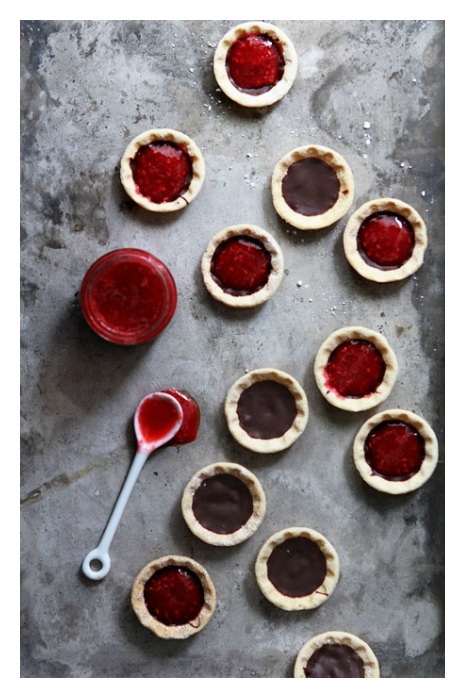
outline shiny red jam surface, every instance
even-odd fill
[[[131,345],[140,344],[153,338],[165,328],[173,316],[177,302],[177,289],[173,278],[167,267],[159,260],[152,255],[141,250],[126,248],[111,252],[98,259],[90,268],[86,274],[81,287],[80,298],[83,314],[90,327],[103,338],[116,344]]]
[[[263,288],[266,284],[272,269],[271,256],[262,243],[255,238],[244,236],[235,236],[228,239],[219,244],[212,258],[211,265],[211,274],[218,285],[227,293],[238,296],[250,295]]]
[[[411,224],[404,218],[394,212],[379,212],[367,218],[360,227],[357,237],[357,248],[364,261],[371,266],[386,270],[399,268],[411,257],[415,243],[414,233]]]
[[[400,420],[388,420],[379,424],[371,430],[366,439],[364,448],[366,461],[372,469],[374,473],[388,480],[400,481],[408,479],[420,470],[425,456],[425,444],[422,435],[412,426]]]
[[[167,626],[182,625],[189,623],[197,618],[204,604],[204,591],[200,580],[194,572],[186,567],[172,565],[159,570],[146,582],[144,590],[144,598],[148,611],[160,622]]]
[[[143,400],[138,408],[137,419],[141,438],[148,444],[154,443],[166,436],[178,419],[178,412],[173,404],[165,399],[160,399],[155,394],[153,397]]]
[[[281,46],[275,42],[268,36],[264,34],[245,34],[239,38],[231,45],[226,58],[226,66],[230,80],[239,91],[255,94],[260,94],[268,91],[282,78],[284,70],[284,61]]]
[[[192,177],[192,162],[188,153],[178,144],[166,141],[156,141],[139,148],[131,163],[133,177],[138,193],[147,198],[155,204],[174,201],[185,193],[189,187]]]
[[[163,391],[176,399],[179,403],[183,412],[183,420],[180,429],[170,441],[165,445],[169,446],[174,445],[178,446],[195,441],[197,437],[199,429],[201,416],[198,404],[192,396],[184,392],[171,388]]]
[[[332,351],[325,369],[326,377],[326,384],[329,389],[333,390],[343,397],[352,398],[361,398],[372,394],[382,382],[385,373],[386,365],[378,349],[370,341],[359,339],[350,339],[343,342]]]

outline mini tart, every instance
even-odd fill
[[[272,453],[284,450],[293,444],[303,432],[308,420],[308,404],[306,395],[299,383],[290,375],[277,369],[264,368],[250,371],[235,382],[228,392],[225,403],[225,413],[227,424],[231,434],[239,444],[252,451],[259,453]]]
[[[329,403],[343,410],[357,412],[370,409],[376,406],[388,397],[395,383],[398,372],[398,366],[396,356],[385,338],[377,332],[363,327],[356,326],[342,328],[332,333],[323,343],[317,353],[314,364],[314,375],[319,390]],[[351,371],[355,353],[357,353],[357,365],[363,369],[357,373]]]
[[[185,488],[182,499],[182,512],[187,525],[193,534],[205,542],[217,546],[233,546],[251,537],[262,523],[266,509],[266,500],[264,491],[258,479],[248,470],[239,464],[226,462],[217,462],[198,471]]]
[[[269,601],[283,610],[296,611],[316,608],[326,601],[332,594],[339,578],[339,561],[336,551],[326,538],[312,529],[301,527],[292,527],[280,531],[271,536],[262,547],[257,557],[255,568],[255,572],[258,585],[264,595]]]
[[[390,494],[403,494],[418,489],[432,476],[438,462],[438,443],[435,433],[425,420],[412,412],[401,409],[390,409],[377,414],[367,420],[358,431],[353,444],[353,455],[355,466],[365,482],[376,490]]]
[[[378,661],[372,650],[364,641],[352,634],[340,631],[329,631],[313,637],[302,647],[296,659],[294,670],[294,678],[380,678]]]
[[[289,152],[278,162],[274,169],[271,184],[272,201],[276,211],[280,217],[296,228],[303,230],[316,230],[330,226],[345,215],[353,202],[354,194],[354,182],[351,169],[343,157],[332,149],[319,145],[304,145]]]
[[[172,129],[151,129],[140,134],[129,143],[121,160],[120,171],[121,182],[128,195],[140,206],[150,211],[160,213],[177,211],[190,204],[200,191],[205,177],[205,166],[203,157],[199,148],[187,135]],[[165,157],[161,161],[150,155],[150,146],[168,149],[171,153],[170,164]],[[141,171],[145,178],[141,188],[137,180]],[[172,160],[175,155],[179,160]]]
[[[343,238],[344,251],[349,264],[364,278],[381,283],[403,280],[416,272],[422,264],[427,246],[427,230],[424,221],[412,207],[400,200],[387,198],[381,198],[367,202],[351,215],[344,231]]]
[[[236,26],[227,32],[218,44],[214,56],[213,67],[216,80],[222,91],[231,99],[242,106],[255,108],[269,106],[280,100],[290,89],[296,76],[298,63],[297,54],[291,41],[284,32],[271,24],[262,22],[250,22]],[[241,85],[234,81],[234,77],[236,68],[229,61],[238,59],[236,65],[240,67],[248,57],[253,56],[253,48],[245,49],[246,54],[232,56],[242,43],[255,40],[262,44],[263,51],[268,51],[264,47],[263,40],[272,46],[268,50],[273,56],[269,55],[265,65],[261,66],[267,75],[265,84],[256,72],[247,74],[248,82]]]
[[[260,305],[269,299],[276,291],[282,280],[284,272],[283,254],[279,246],[271,234],[258,226],[246,224],[240,224],[224,228],[211,240],[202,258],[201,269],[206,288],[215,299],[230,307],[248,308]]]
[[[216,592],[209,574],[199,563],[187,557],[176,555],[168,555],[148,563],[137,576],[132,588],[131,601],[133,609],[141,624],[163,639],[185,639],[203,629],[210,619],[216,606]],[[157,608],[156,614],[148,609],[150,604]]]

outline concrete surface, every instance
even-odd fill
[[[309,637],[327,630],[346,630],[366,639],[378,656],[383,678],[443,677],[444,467],[443,460],[444,260],[444,26],[442,21],[272,21],[290,35],[300,58],[297,80],[288,95],[272,109],[249,112],[230,102],[218,89],[211,70],[214,47],[228,28],[243,20],[189,21],[22,21],[22,384],[22,677],[291,677],[296,654]],[[350,451],[355,433],[369,415],[343,413],[327,404],[317,391],[312,372],[313,358],[322,341],[336,328],[358,323],[382,331],[396,352],[400,366],[399,380],[383,407],[403,407],[421,413],[434,427],[440,443],[440,463],[432,479],[418,492],[396,499],[367,489],[354,470]],[[346,158],[354,173],[356,193],[353,209],[371,198],[393,195],[410,203],[426,218],[430,242],[424,266],[406,282],[380,287],[355,276],[344,259],[341,237],[346,218],[325,231],[305,234],[289,228],[273,211],[269,186],[273,167],[286,151],[311,141],[334,148]],[[178,285],[179,304],[171,325],[155,342],[137,349],[112,346],[95,336],[81,317],[77,296],[85,270],[101,254],[122,246],[138,246],[154,253],[170,267]],[[171,386],[190,390],[202,407],[202,423],[198,441],[179,450],[167,449],[147,461],[111,547],[112,570],[104,582],[90,582],[79,573],[83,556],[97,544],[134,454],[133,411],[144,394]],[[173,127],[190,135],[204,152],[207,179],[199,196],[185,212],[157,217],[131,204],[118,181],[119,161],[130,139],[150,127]],[[230,438],[222,412],[227,389],[245,370],[272,365],[293,374],[306,390],[311,416],[305,433],[289,451],[269,457],[246,452]],[[213,620],[201,633],[187,641],[161,641],[139,625],[128,603],[132,582],[145,563],[166,553],[188,554],[209,569],[219,600]],[[253,470],[265,489],[269,506],[262,527],[245,544],[226,550],[213,548],[191,536],[179,512],[182,490],[196,469],[219,460],[236,461]],[[254,578],[254,561],[260,547],[272,532],[291,525],[306,525],[326,535],[340,554],[341,577],[333,597],[314,612],[285,613],[263,599]],[[232,311],[214,302],[203,287],[198,264],[208,242],[224,225],[251,222],[272,231],[283,248],[286,275],[277,295],[257,311]]]

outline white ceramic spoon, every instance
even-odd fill
[[[171,440],[180,428],[183,420],[183,411],[178,401],[168,393],[157,392],[146,396],[140,403],[137,408],[134,419],[134,425],[138,446],[136,454],[103,535],[97,547],[86,555],[82,564],[82,571],[91,580],[101,580],[107,575],[110,569],[110,562],[109,549],[121,517],[130,495],[144,464],[151,453]]]

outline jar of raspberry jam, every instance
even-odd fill
[[[165,264],[148,252],[132,248],[122,248],[110,252],[97,259],[88,270],[83,280],[80,292],[80,301],[84,318],[92,329],[101,337],[110,342],[121,345],[139,345],[155,338],[169,323],[175,311],[177,303],[177,291],[174,279]]]

